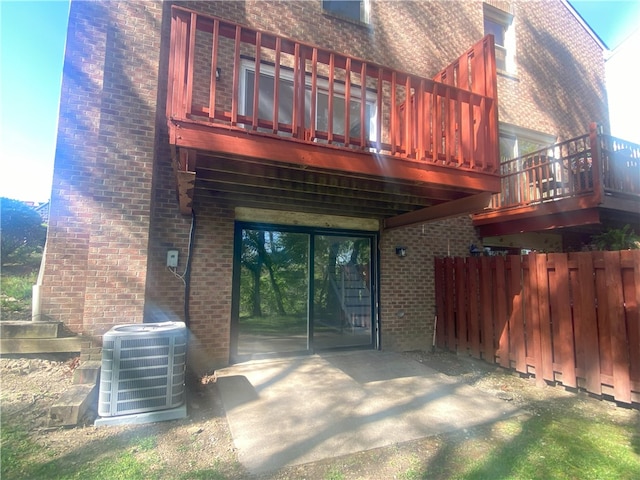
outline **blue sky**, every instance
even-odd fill
[[[50,196],[63,59],[69,2],[65,0],[34,1],[28,0],[0,0],[0,195],[21,200],[41,202],[48,200]],[[640,26],[640,0],[617,1],[594,0],[590,1],[569,1],[611,50]],[[631,108],[623,106],[621,116],[628,112],[631,117]],[[640,50],[635,58],[640,58]]]

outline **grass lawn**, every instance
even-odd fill
[[[479,429],[480,436],[463,441],[450,452],[457,461],[436,461],[430,466],[445,473],[441,478],[455,478],[469,480],[492,479],[640,479],[640,442],[636,425],[619,425],[571,412],[559,412],[554,409],[541,414],[537,414],[524,421],[513,419],[498,424],[498,435],[504,435],[502,441],[494,435],[487,436],[487,440],[482,439],[483,429]],[[422,471],[416,478],[432,478],[428,471]]]
[[[391,447],[402,457],[409,458],[409,463],[395,472],[395,478],[408,480],[431,479],[491,480],[496,479],[609,479],[632,480],[640,478],[640,439],[637,425],[606,422],[591,415],[553,408],[544,412],[525,417],[513,418],[498,423]],[[87,453],[94,458],[89,462],[80,452],[56,458],[47,458],[47,452],[29,440],[25,432],[11,428],[10,421],[2,425],[2,478],[25,479],[140,479],[199,478],[218,479],[245,478],[276,479],[293,478],[282,472],[260,477],[242,476],[224,476],[229,469],[217,464],[206,470],[179,472],[165,464],[155,450],[157,439],[153,436],[139,436],[123,441],[110,441],[100,447],[100,452],[91,452],[91,445]],[[367,471],[378,461],[384,463],[384,449],[379,450],[368,460],[344,458],[327,460],[322,468],[305,472],[305,478],[319,479],[380,478],[375,476],[362,476],[362,467]],[[421,458],[419,451],[428,452]]]
[[[25,319],[30,319],[31,315],[31,309],[32,287],[36,282],[37,278],[37,271],[13,273],[10,268],[4,268],[0,280],[0,308],[3,314],[3,318],[14,316],[20,317],[24,315],[29,317]]]

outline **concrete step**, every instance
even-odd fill
[[[5,339],[13,338],[30,339],[55,338],[60,337],[62,322],[7,321],[0,321],[0,338]]]
[[[50,407],[49,414],[49,426],[70,426],[93,423],[97,415],[99,389],[98,384],[101,366],[101,362],[97,361],[89,361],[83,363],[75,369],[73,379],[74,385],[69,389]]]
[[[88,423],[92,423],[97,414],[97,403],[98,389],[96,385],[88,384],[82,384],[80,385],[74,385],[62,394],[55,404],[51,406],[49,413],[49,426],[71,426]]]
[[[75,336],[70,336],[64,330],[62,322],[16,321],[0,321],[0,354],[28,354],[51,353],[70,353],[81,352],[81,337]]]
[[[61,338],[4,338],[0,339],[0,354],[27,354],[50,353],[73,353],[81,351],[81,337],[63,337]]]

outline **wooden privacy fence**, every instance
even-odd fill
[[[465,354],[527,374],[534,373],[538,384],[557,381],[568,387],[579,387],[598,395],[607,394],[624,403],[640,402],[640,249],[636,251],[533,254],[525,256],[452,258],[435,258],[437,324],[436,337],[438,347]]]

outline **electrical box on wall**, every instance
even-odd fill
[[[172,249],[167,251],[167,267],[174,268],[178,267],[178,250]]]

